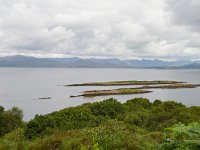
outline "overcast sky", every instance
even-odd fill
[[[200,59],[200,0],[0,0],[0,56],[23,54],[24,55],[43,57],[83,56],[98,57],[137,58],[186,59]]]

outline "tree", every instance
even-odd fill
[[[22,110],[16,107],[14,107],[10,110],[4,111],[4,109],[1,105],[0,107],[0,136],[4,135],[4,134],[8,133],[13,130],[14,130],[19,127],[22,127],[23,125],[23,120],[22,122],[23,114]]]
[[[101,102],[97,102],[92,104],[91,106],[91,110],[93,114],[93,115],[98,116],[107,116],[111,118],[115,118],[118,115],[123,114],[125,110],[122,104],[115,99],[111,98],[106,100],[105,100]]]

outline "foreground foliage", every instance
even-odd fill
[[[187,107],[183,104],[172,101],[163,102],[159,100],[155,100],[152,104],[148,99],[142,98],[137,98],[130,100],[123,104],[112,98],[101,102],[89,103],[76,107],[67,108],[60,111],[51,113],[47,115],[36,115],[35,118],[26,123],[24,128],[18,124],[18,128],[12,128],[12,131],[3,136],[3,131],[1,134],[2,136],[0,140],[0,150],[8,149],[19,150],[68,150],[109,150],[113,149],[142,150],[154,149],[157,150],[182,149],[200,149],[200,106]]]
[[[166,131],[165,139],[163,143],[163,144],[160,145],[160,149],[164,150],[175,149],[190,150],[188,149],[195,150],[199,150],[200,148],[200,124],[195,122],[193,123],[191,123],[186,126],[184,124],[180,123],[175,125],[170,128],[167,128]]]
[[[23,123],[22,119],[23,115],[22,110],[18,109],[20,108],[14,107],[11,109],[6,111],[5,112],[4,107],[0,106],[0,136],[4,135],[4,134],[8,133],[13,130],[19,127],[22,127],[23,125]]]

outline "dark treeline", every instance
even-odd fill
[[[165,101],[155,100],[152,104],[148,99],[142,98],[137,98],[129,100],[125,103],[121,103],[114,99],[111,98],[100,102],[87,103],[80,106],[67,108],[62,110],[45,115],[36,115],[35,118],[26,123],[23,123],[22,118],[22,111],[16,108],[6,111],[1,106],[0,119],[0,133],[1,137],[0,142],[0,149],[27,150],[72,150],[70,149],[79,150],[110,150],[114,149],[141,150],[156,149],[154,150],[188,149],[192,149],[196,150],[200,149],[200,107],[198,106],[187,107],[181,103],[178,103],[174,101]]]

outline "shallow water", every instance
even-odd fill
[[[104,96],[92,98],[85,98],[81,97],[73,98],[69,98],[70,95],[75,95],[80,94],[81,91],[99,89],[110,89],[117,88],[123,86],[91,87],[70,87],[60,86],[62,85],[86,82],[108,81],[119,80],[168,80],[185,81],[191,83],[200,83],[200,70],[172,70],[146,69],[79,69],[57,68],[0,68],[0,105],[1,105],[8,109],[14,106],[22,108],[24,112],[24,120],[28,120],[32,118],[37,114],[45,114],[54,111],[59,110],[66,107],[79,105],[83,103],[90,102],[99,101],[111,97],[117,98],[119,101],[124,102],[129,99],[136,97],[144,97],[149,98],[152,102],[156,99],[167,100],[175,100],[179,102],[182,102],[187,105],[199,105],[200,103],[199,99],[200,95],[200,88],[190,89],[157,89],[152,93],[141,94],[135,95],[126,95]],[[52,99],[47,99],[39,100],[40,97],[52,97]]]

